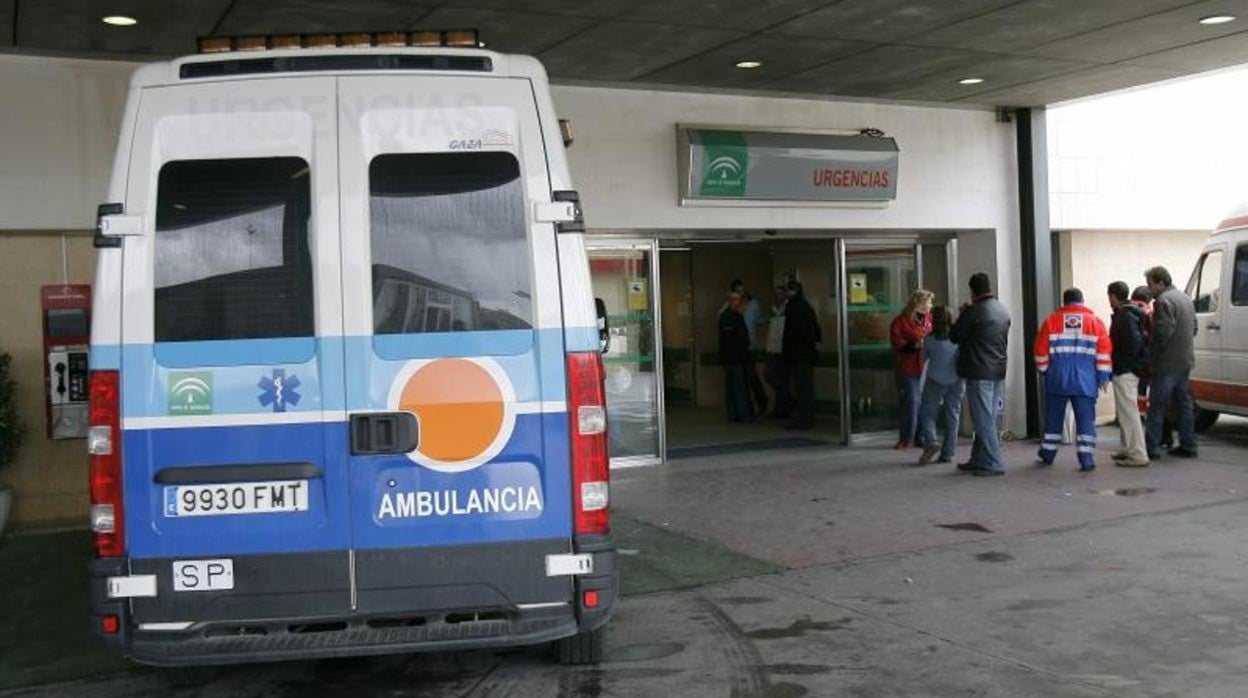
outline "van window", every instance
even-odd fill
[[[1235,261],[1233,273],[1232,304],[1238,306],[1248,305],[1248,245],[1240,245],[1236,251]]]
[[[372,258],[373,322],[375,334],[421,333],[530,328],[532,320],[530,267],[531,255],[526,234],[523,191],[518,162],[512,154],[506,152],[382,154],[370,162],[370,209]]]
[[[1196,313],[1209,313],[1216,312],[1220,305],[1220,286],[1222,269],[1223,253],[1220,249],[1206,253],[1202,258],[1193,279],[1195,288],[1189,290],[1189,295],[1193,298]]]
[[[161,169],[158,182],[155,248],[155,341],[164,342],[312,336],[314,329],[311,262],[308,242],[309,202],[309,163],[297,157],[181,161],[167,162]]]

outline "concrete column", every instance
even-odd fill
[[[1044,108],[1015,109],[1019,192],[1020,240],[1022,267],[1024,351],[1026,369],[1024,377],[1027,403],[1026,424],[1028,437],[1039,437],[1042,426],[1042,388],[1036,370],[1032,348],[1039,326],[1056,305],[1055,275],[1049,213],[1046,113]]]

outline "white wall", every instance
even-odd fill
[[[1238,203],[1248,201],[1244,162],[1248,159],[1248,129],[1244,129],[1244,116],[1248,111],[1248,69],[1240,68],[1115,94],[1052,108],[1048,113],[1051,217],[1053,229],[1112,230],[1210,230]]]
[[[0,229],[53,230],[94,228],[96,205],[104,202],[130,74],[136,66],[126,63],[17,56],[0,56],[0,93],[3,104],[0,117]]]
[[[789,228],[863,231],[928,229],[978,231],[959,235],[959,292],[967,293],[965,280],[973,271],[989,271],[1015,320],[1010,344],[1014,348],[1007,383],[1008,395],[1022,395],[1023,348],[1014,125],[996,123],[993,112],[884,104],[615,89],[556,85],[553,96],[560,117],[572,119],[576,140],[569,152],[573,178],[581,194],[588,227],[600,230],[715,229]],[[681,207],[678,202],[676,123],[767,129],[880,129],[896,139],[901,150],[897,200],[883,209],[836,207]],[[1026,404],[1014,399],[1008,406],[1009,428],[1022,431]]]

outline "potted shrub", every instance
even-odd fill
[[[11,358],[8,354],[0,353],[0,469],[15,459],[24,434],[24,429],[17,411],[16,398],[16,383],[12,379],[10,373]],[[12,506],[12,490],[7,486],[0,483],[0,537],[3,535]]]

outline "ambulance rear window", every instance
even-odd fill
[[[374,334],[396,334],[517,329],[531,328],[530,253],[526,232],[519,164],[514,155],[504,152],[388,154],[378,156],[370,163],[370,205]]]
[[[179,161],[167,162],[160,171],[157,201],[154,280],[155,294],[155,341],[164,342],[313,336],[314,331],[312,277],[308,238],[310,188],[308,162],[297,157]]]

